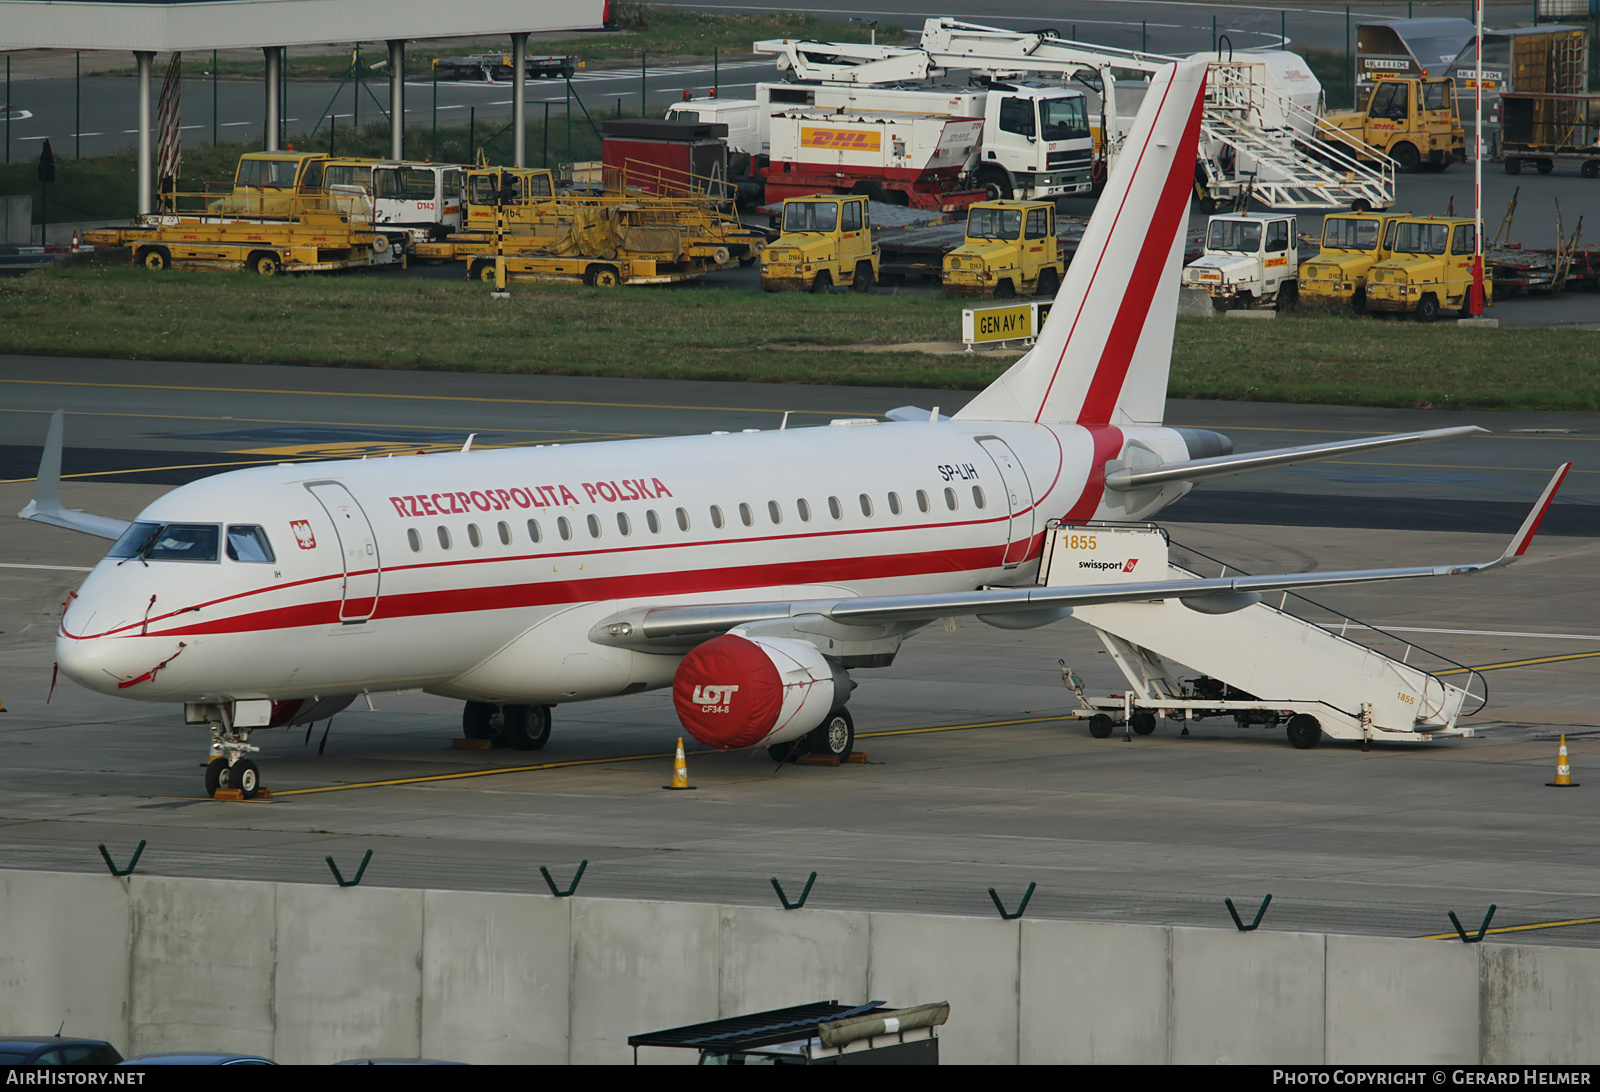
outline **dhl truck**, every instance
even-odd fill
[[[766,292],[795,291],[827,292],[835,285],[848,286],[859,292],[868,291],[877,279],[881,252],[873,241],[867,197],[821,196],[789,199],[783,203],[782,235],[761,253],[761,285]]]
[[[1297,297],[1298,259],[1296,241],[1296,218],[1279,214],[1238,213],[1213,215],[1209,218],[1203,256],[1182,270],[1183,287],[1204,290],[1211,298],[1214,310],[1248,309],[1258,306],[1277,306],[1280,310],[1293,304]]]
[[[973,205],[968,212],[964,243],[944,257],[942,281],[947,295],[1009,298],[1018,295],[1054,296],[1066,269],[1059,251],[1055,219],[1056,211],[1053,202],[989,201]]]
[[[1465,311],[1473,278],[1472,269],[1476,246],[1474,219],[1406,216],[1395,222],[1391,257],[1372,265],[1369,275],[1365,305],[1368,311],[1412,314],[1420,322],[1432,321],[1443,311]],[[1492,295],[1492,282],[1484,277],[1485,304]]]
[[[1298,292],[1303,305],[1350,307],[1358,313],[1365,309],[1368,274],[1374,264],[1391,257],[1396,223],[1410,214],[1386,212],[1331,214],[1325,218],[1320,252],[1299,267]]]
[[[361,193],[371,198],[374,224],[404,251],[415,243],[439,239],[462,227],[462,167],[452,164],[343,158],[308,162],[302,176],[301,189],[306,192]]]
[[[1363,106],[1358,110],[1329,112],[1317,125],[1318,138],[1338,145],[1344,152],[1363,157],[1362,147],[1340,138],[1350,136],[1390,157],[1400,172],[1413,173],[1421,169],[1444,170],[1454,159],[1465,158],[1464,132],[1458,114],[1454,81],[1449,78],[1396,77],[1379,79],[1371,89]]]

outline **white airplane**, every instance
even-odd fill
[[[682,725],[705,746],[850,753],[849,670],[888,665],[907,636],[938,618],[967,614],[1010,629],[1063,619],[1074,605],[1175,597],[1208,613],[1240,608],[1269,590],[1485,571],[1520,557],[1554,492],[1559,473],[1503,556],[1487,563],[1053,588],[1034,584],[1047,522],[1142,521],[1210,477],[1484,431],[1452,428],[1237,455],[1224,435],[1161,426],[1206,66],[1182,62],[1156,77],[1035,348],[952,418],[911,410],[814,428],[270,466],[224,473],[171,490],[130,524],[63,508],[59,494],[62,415],[53,418],[34,499],[21,516],[117,540],[66,608],[55,645],[61,672],[92,691],[146,701],[183,703],[186,721],[212,731],[206,787],[258,791],[252,730],[323,719],[365,693],[417,689],[465,701],[464,732],[535,750],[548,739],[551,706],[671,686]]]

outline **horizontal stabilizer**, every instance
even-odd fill
[[[130,525],[128,521],[86,513],[79,510],[66,509],[61,505],[60,492],[64,423],[64,411],[58,410],[52,416],[34,490],[34,497],[18,515],[22,518],[113,540],[121,537]]]
[[[888,419],[894,421],[915,422],[920,421],[947,421],[951,419],[948,415],[938,413],[939,407],[935,407],[931,410],[913,406],[902,406],[887,411],[884,415]]]
[[[1105,482],[1107,489],[1123,491],[1156,486],[1179,481],[1193,482],[1281,466],[1383,450],[1389,448],[1489,432],[1476,426],[1456,427],[1382,436],[1370,439],[1349,440],[1219,456],[1146,467],[1120,466],[1107,470]]]

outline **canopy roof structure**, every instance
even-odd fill
[[[608,0],[477,0],[464,4],[442,4],[434,0],[207,0],[160,2],[104,0],[0,0],[0,49],[126,50],[156,52],[306,45],[337,42],[508,35],[512,33],[593,29],[604,24]]]

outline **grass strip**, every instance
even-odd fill
[[[956,340],[964,301],[930,296],[762,294],[698,286],[605,290],[549,285],[513,285],[511,301],[492,301],[480,284],[380,276],[332,275],[268,280],[243,274],[167,273],[114,269],[51,269],[0,283],[0,353],[383,368],[970,389],[983,388],[1007,365],[989,356],[846,351],[849,346]],[[1481,329],[1352,316],[1303,315],[1260,322],[1180,318],[1177,327],[1169,392],[1173,397],[1405,407],[1592,411],[1600,408],[1599,343],[1594,332],[1543,328]]]

